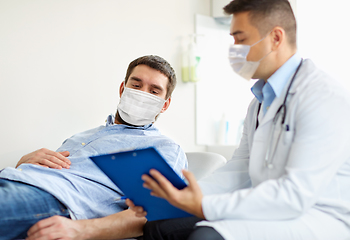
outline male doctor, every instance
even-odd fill
[[[153,195],[167,199],[172,204],[197,216],[192,218],[167,220],[147,223],[144,228],[144,239],[192,239],[282,240],[296,239],[303,240],[341,240],[350,239],[350,104],[349,93],[333,79],[316,67],[311,60],[303,60],[296,50],[296,22],[288,0],[234,0],[224,8],[225,12],[233,15],[230,30],[235,42],[230,48],[230,62],[235,72],[247,79],[259,79],[251,89],[255,97],[249,106],[240,145],[229,162],[223,167],[198,183],[190,172],[182,171],[190,184],[183,190],[176,189],[157,170],[151,170],[150,175],[155,179],[143,174],[144,186],[153,190]],[[129,204],[139,217],[145,215],[141,207],[135,207],[130,201]],[[331,49],[326,47],[321,50],[331,57]]]

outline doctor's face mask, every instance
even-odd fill
[[[163,107],[166,100],[162,98],[146,92],[126,87],[124,87],[123,95],[122,93],[119,104],[117,108],[120,117],[126,122],[132,125],[139,126],[147,125],[152,123],[156,120],[156,116],[160,113]]]
[[[252,77],[256,71],[259,66],[260,63],[270,52],[260,59],[261,60],[255,61],[247,61],[247,55],[249,54],[251,47],[252,47],[260,42],[265,39],[268,35],[268,34],[263,38],[261,39],[257,42],[251,45],[235,44],[231,44],[229,50],[229,61],[232,68],[236,73],[247,80],[251,80]]]

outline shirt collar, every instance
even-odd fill
[[[262,90],[265,84],[264,80],[262,79],[259,80],[255,83],[251,89],[252,93],[253,93],[260,103],[262,103],[263,99],[263,95]]]
[[[131,126],[123,124],[115,124],[115,115],[111,114],[107,117],[106,122],[106,126],[119,125],[124,128],[139,129],[144,130],[149,128],[153,126],[153,123],[142,126]]]
[[[299,64],[301,60],[301,57],[299,53],[296,53],[275,72],[267,81],[271,87],[277,97],[279,97],[286,84],[298,67]],[[263,88],[265,84],[264,80],[260,79],[255,83],[251,89],[252,93],[253,93],[260,103],[264,100],[263,92]]]
[[[286,84],[295,72],[299,65],[301,60],[301,56],[297,53],[296,53],[273,74],[268,80],[268,82],[271,86],[277,98],[278,97],[280,96]]]

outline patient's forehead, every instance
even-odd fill
[[[139,65],[138,65],[134,68],[129,77],[129,80],[132,76],[136,76],[143,77],[143,80],[151,80],[156,81],[163,85],[167,85],[168,81],[168,80],[167,76],[158,70],[155,69],[143,64]]]

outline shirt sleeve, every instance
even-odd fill
[[[175,172],[183,179],[184,179],[184,177],[182,173],[182,169],[187,169],[188,167],[188,162],[185,154],[182,148],[178,145],[172,142],[169,143],[160,145],[156,147],[158,151],[159,151],[166,161]]]
[[[207,220],[232,219],[278,220],[297,218],[314,205],[324,193],[325,189],[337,183],[336,174],[342,175],[340,168],[350,159],[350,127],[349,123],[350,115],[350,106],[348,98],[340,91],[320,89],[305,90],[303,95],[298,97],[297,107],[295,113],[295,135],[285,167],[284,165],[285,174],[279,178],[266,180],[253,188],[245,189],[218,194],[206,195],[202,201],[203,212]],[[314,94],[321,91],[322,93]]]

